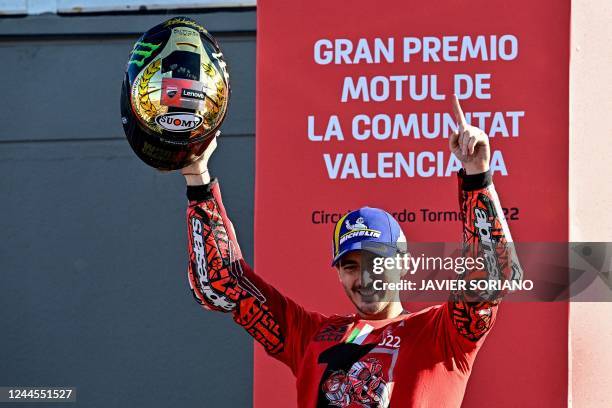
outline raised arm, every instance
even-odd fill
[[[492,182],[489,166],[490,155],[489,138],[483,131],[467,123],[457,98],[453,96],[453,108],[458,124],[458,132],[450,136],[449,148],[463,164],[463,169],[459,175],[459,195],[460,207],[463,217],[463,257],[484,258],[485,270],[472,270],[460,278],[467,280],[488,280],[499,281],[521,279],[522,272],[515,253],[511,235],[498,197]],[[457,291],[452,293],[449,305],[452,322],[461,335],[471,341],[476,342],[484,336],[494,323],[498,305],[503,294],[499,291]]]
[[[316,330],[323,316],[307,311],[256,275],[243,259],[233,226],[228,217],[222,202],[218,181],[209,177],[207,162],[217,144],[215,138],[201,160],[182,170],[186,180],[189,205],[187,210],[189,263],[188,272],[190,286],[196,300],[206,309],[223,312],[232,313],[234,320],[265,348],[268,353],[288,365],[295,372],[298,366],[305,347],[305,339]]]

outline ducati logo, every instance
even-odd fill
[[[176,95],[178,91],[177,87],[172,86],[168,86],[166,90],[166,94],[171,98],[175,96]]]

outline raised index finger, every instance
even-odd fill
[[[461,131],[467,127],[467,122],[466,120],[458,99],[455,93],[452,97],[453,110],[455,117]]]

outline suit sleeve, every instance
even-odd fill
[[[459,200],[463,221],[463,256],[475,259],[482,258],[485,269],[472,269],[460,278],[467,281],[476,280],[488,280],[501,281],[522,279],[522,271],[515,252],[510,232],[498,196],[493,185],[490,172],[473,175],[465,175],[463,169],[459,174]],[[501,298],[505,293],[501,291],[488,290],[476,291],[470,290],[468,285],[468,290],[452,292],[448,306],[450,320],[459,334],[470,342],[478,342],[483,339],[493,325]]]
[[[253,272],[252,268],[245,262],[238,244],[233,226],[227,215],[222,202],[218,181],[214,179],[210,184],[203,186],[188,186],[187,194],[189,202],[187,211],[189,264],[188,269],[189,282],[193,294],[198,303],[208,310],[223,312],[232,314],[233,320],[241,326],[258,342],[262,345],[268,354],[288,365],[295,374],[309,339],[317,329],[324,317],[317,313],[305,311],[301,306],[281,293]]]

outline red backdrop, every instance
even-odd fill
[[[352,125],[357,114],[372,119],[378,114],[386,114],[392,122],[398,113],[406,121],[410,114],[451,113],[450,101],[428,97],[421,101],[411,99],[405,86],[399,99],[393,86],[386,101],[342,100],[344,78],[373,77],[437,75],[437,94],[451,95],[455,74],[489,74],[488,100],[473,95],[462,101],[464,112],[502,112],[484,121],[498,160],[494,179],[503,206],[509,209],[509,222],[515,241],[566,241],[568,237],[568,142],[569,0],[519,0],[502,4],[476,0],[467,3],[454,0],[413,3],[395,0],[381,3],[359,0],[348,2],[259,0],[258,5],[257,63],[256,249],[256,272],[307,308],[328,313],[353,312],[330,265],[332,222],[323,222],[322,213],[341,213],[365,205],[384,208],[391,212],[414,213],[414,220],[401,223],[409,241],[459,241],[461,222],[423,219],[423,209],[436,211],[457,210],[456,176],[445,176],[449,160],[443,129],[427,139],[421,126],[419,139],[413,129],[397,139],[376,140],[373,136],[363,141],[354,139],[370,128],[360,121],[354,131]],[[508,302],[501,308],[497,324],[477,359],[464,401],[464,407],[566,406],[567,396],[567,303],[520,304]],[[294,378],[289,370],[266,355],[261,346],[255,345],[254,404],[258,407],[285,407],[295,405]],[[431,54],[415,53],[405,62],[404,41],[409,36],[421,41],[422,48],[446,37],[451,49]],[[417,160],[420,152],[432,152],[432,156],[422,156],[423,169],[411,176],[401,171],[396,174],[392,156],[399,152],[408,161],[412,152]],[[484,36],[488,53],[465,61],[451,61],[461,54],[462,37],[466,36],[476,44],[478,36]],[[365,42],[375,58],[373,47],[375,37],[386,43],[393,37],[392,63],[383,54],[381,63],[369,62]],[[376,173],[377,153],[388,152],[388,166],[372,178],[365,178],[359,153],[368,153],[368,171]],[[346,48],[349,41],[355,50],[345,57],[354,63],[334,64],[333,44]],[[310,140],[325,135],[330,116],[337,115],[343,141],[336,126],[335,138],[328,132],[329,141]],[[349,153],[354,153],[361,178],[356,178],[351,164],[344,161]],[[490,46],[491,38],[505,46],[493,60]],[[380,95],[384,90],[381,78],[375,90]],[[334,163],[339,164],[339,174],[334,177]],[[434,165],[433,176],[426,173]],[[344,167],[346,178],[339,178]]]

